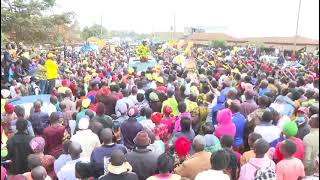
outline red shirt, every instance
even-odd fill
[[[297,150],[295,154],[292,156],[301,160],[303,160],[304,152],[304,145],[302,140],[298,138],[294,137],[287,139],[290,140],[292,142],[296,144]],[[278,162],[282,160],[283,160],[283,156],[280,150],[280,146],[283,141],[281,142],[279,142],[276,146],[275,152],[274,155],[274,159]]]
[[[65,127],[61,125],[51,125],[43,130],[43,137],[45,140],[46,144],[45,149],[45,153],[53,156],[56,158],[58,158],[61,154],[63,150],[63,141],[65,129]]]
[[[74,96],[75,93],[76,95],[76,88],[74,83],[72,82],[70,82],[69,87],[71,90]]]

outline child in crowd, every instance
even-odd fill
[[[296,144],[289,140],[286,140],[281,144],[280,149],[281,147],[281,152],[283,155],[284,159],[277,164],[276,166],[276,170],[277,180],[290,180],[297,179],[301,178],[305,176],[304,166],[302,162],[298,159],[293,156],[296,152],[297,149]]]
[[[254,149],[255,157],[250,159],[248,162],[241,167],[240,175],[239,180],[252,180],[259,179],[258,177],[262,175],[263,177],[263,172],[268,173],[268,177],[269,177],[275,180],[275,163],[269,158],[265,156],[269,149],[269,144],[266,140],[259,138],[254,144]]]

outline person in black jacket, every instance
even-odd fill
[[[17,133],[15,135],[8,139],[7,145],[8,153],[8,157],[12,160],[13,164],[12,165],[13,169],[13,173],[14,175],[18,174],[22,174],[28,171],[28,166],[27,159],[28,155],[32,153],[29,143],[33,137],[27,133],[26,132],[28,124],[29,123],[25,120],[18,120],[16,124]]]

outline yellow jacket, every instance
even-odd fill
[[[56,62],[55,62],[51,59],[47,59],[45,63],[46,70],[47,74],[47,79],[49,80],[58,78],[58,66]]]

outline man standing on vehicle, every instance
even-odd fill
[[[51,93],[52,91],[55,87],[55,82],[58,77],[58,65],[55,61],[54,59],[54,55],[51,53],[50,52],[47,56],[47,60],[46,60],[45,64],[47,75],[47,79],[49,83],[48,84],[48,90],[47,94]]]

